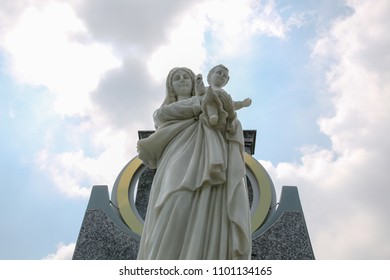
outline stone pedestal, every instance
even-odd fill
[[[90,198],[81,227],[73,256],[73,260],[113,260],[136,259],[139,245],[139,236],[132,232],[126,224],[122,220],[117,210],[111,204],[109,198],[108,186],[94,186]]]
[[[275,191],[268,175],[264,169],[253,168],[253,157],[252,160],[252,169],[247,176],[250,207],[258,208],[263,198],[268,195],[269,208],[264,208],[265,215],[254,214],[253,217],[262,217],[252,235],[252,260],[303,260],[314,259],[314,256],[300,201],[297,187],[283,187],[280,202],[276,205]],[[138,252],[140,237],[136,230],[132,230],[127,219],[123,215],[123,209],[118,209],[118,186],[123,181],[117,179],[110,199],[107,186],[94,186],[91,195],[81,227],[73,257],[74,260],[122,260],[126,259],[135,260]],[[138,190],[134,192],[134,182],[125,183],[133,187],[127,187],[125,196],[128,201],[136,201],[126,209],[133,213],[132,220],[144,221],[150,188],[155,171],[147,168],[136,168],[136,170],[130,170],[131,175],[138,174],[134,180],[138,185]],[[245,148],[248,156],[254,154],[256,131],[244,130]],[[154,131],[139,131],[139,138],[144,138],[150,135]],[[269,189],[264,193],[259,193],[260,185],[266,183]],[[125,167],[118,178],[128,175],[129,169]],[[254,179],[263,178],[259,181]]]
[[[282,190],[280,202],[276,210],[252,236],[252,259],[259,260],[311,260],[315,258],[305,221],[303,212],[300,201],[297,187],[292,187],[284,186]]]
[[[137,255],[140,237],[130,230],[128,226],[123,222],[116,208],[110,204],[108,186],[94,186],[91,195],[80,231],[73,257],[74,260],[125,260],[123,259],[135,260]],[[284,186],[282,192],[281,199],[277,209],[253,235],[252,248],[252,260],[306,260],[315,259],[300,202],[297,188]]]

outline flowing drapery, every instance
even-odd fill
[[[154,114],[155,123],[159,127],[154,134],[138,142],[139,158],[148,166],[157,169],[153,182],[138,256],[139,259],[250,259],[251,245],[250,215],[245,176],[245,165],[243,155],[243,138],[241,124],[236,119],[234,133],[230,133],[222,129],[214,129],[199,120],[200,97],[196,96],[189,99],[162,106]]]

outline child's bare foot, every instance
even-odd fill
[[[230,133],[235,133],[235,129],[236,131],[234,124],[234,120],[228,120],[227,125],[227,131]]]
[[[213,115],[209,117],[209,121],[210,125],[215,126],[217,125],[218,121],[218,117],[217,115]]]

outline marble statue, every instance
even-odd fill
[[[149,168],[157,168],[153,181],[138,255],[139,259],[251,259],[251,227],[250,212],[246,184],[246,175],[242,126],[233,111],[235,106],[231,98],[226,98],[225,94],[215,94],[222,88],[210,78],[211,98],[216,99],[212,94],[222,96],[219,103],[213,100],[219,107],[213,111],[212,105],[207,108],[207,91],[203,94],[197,94],[195,89],[197,82],[195,74],[188,67],[173,68],[169,73],[166,82],[166,96],[161,107],[154,112],[153,116],[156,128],[156,132],[147,138],[137,141],[138,156]],[[218,118],[216,125],[209,124],[214,111]]]
[[[195,90],[198,95],[205,95],[202,102],[202,106],[204,121],[207,124],[214,127],[224,127],[227,125],[227,130],[233,132],[234,126],[233,122],[235,121],[236,117],[235,111],[251,105],[251,99],[247,98],[242,101],[233,101],[230,95],[226,91],[222,89],[227,83],[229,79],[229,69],[223,65],[217,65],[210,70],[207,77],[209,87],[206,89],[203,82],[202,75],[198,74],[196,78],[196,83]]]

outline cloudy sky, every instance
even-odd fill
[[[390,106],[390,2],[386,0],[328,0],[324,1],[230,0],[174,0],[170,1],[134,0],[2,0],[0,8],[0,177],[2,197],[0,205],[0,259],[66,259],[71,257],[93,184],[105,184],[111,188],[122,167],[136,155],[137,130],[153,129],[152,113],[163,101],[165,76],[173,66],[186,66],[205,76],[212,66],[222,63],[229,67],[231,79],[225,89],[237,100],[249,97],[253,100],[251,107],[240,110],[238,114],[244,128],[257,130],[256,157],[268,171],[279,195],[282,185],[294,185],[298,187],[316,259],[390,259],[389,189],[390,143],[389,138]]]

